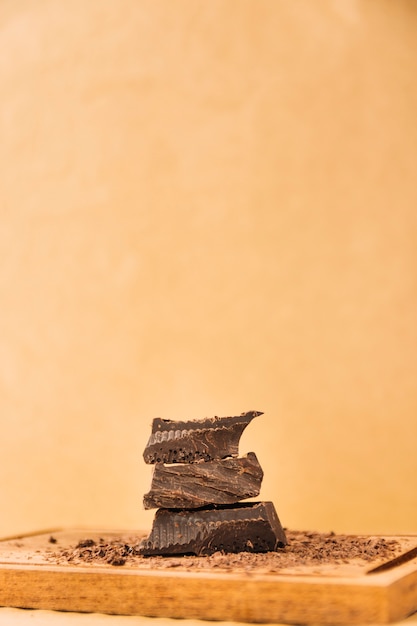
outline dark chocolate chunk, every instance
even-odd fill
[[[151,464],[160,462],[168,464],[173,463],[191,463],[201,460],[208,461],[238,455],[238,447],[240,438],[247,425],[257,416],[263,413],[256,411],[250,411],[239,416],[206,418],[201,420],[178,421],[155,418],[152,425],[152,432],[143,455],[145,462]]]
[[[155,515],[152,530],[148,538],[142,541],[140,551],[144,556],[161,555],[209,555],[219,551],[227,553],[248,552],[269,552],[285,546],[287,542],[284,532],[272,502],[252,502],[190,511],[182,510],[159,509]]]
[[[263,472],[255,454],[251,452],[242,458],[234,457],[206,462],[202,461],[190,464],[175,464],[165,465],[158,462],[154,467],[151,489],[144,497],[144,508],[148,509],[161,507],[168,508],[199,508],[212,504],[232,504],[244,499],[257,496],[260,491],[263,476]]]

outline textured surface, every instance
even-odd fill
[[[151,533],[143,542],[141,550],[144,555],[159,555],[184,554],[207,555],[220,551],[233,553],[242,551],[255,552],[265,552],[274,550],[279,546],[283,547],[286,543],[286,537],[272,502],[257,502],[240,504],[208,509],[201,509],[194,511],[180,511],[160,509],[156,512]]]
[[[104,612],[170,618],[203,619],[229,621],[318,624],[372,624],[385,623],[401,619],[417,608],[417,564],[416,557],[377,574],[367,574],[367,568],[354,568],[350,573],[338,574],[336,567],[321,575],[308,568],[293,575],[280,575],[276,573],[233,571],[184,571],[180,563],[164,570],[122,568],[105,565],[53,564],[45,560],[45,545],[51,548],[50,533],[0,542],[0,604],[71,611]],[[57,545],[62,547],[83,536],[80,531],[57,532],[53,534]],[[405,546],[416,546],[416,538],[395,537]],[[368,537],[373,544],[377,538]]]
[[[180,421],[155,418],[152,425],[152,432],[145,449],[143,456],[146,463],[162,462],[167,463],[189,463],[201,460],[221,459],[230,456],[238,455],[240,437],[247,426],[254,418],[263,414],[258,411],[250,411],[237,416],[208,418],[199,420]]]
[[[257,572],[268,573],[321,575],[344,576],[358,576],[392,562],[405,554],[410,556],[417,551],[417,537],[372,537],[364,535],[341,535],[308,531],[286,530],[287,545],[275,552],[226,554],[218,552],[211,556],[142,556],[141,543],[144,538],[144,532],[120,532],[75,530],[41,534],[0,542],[0,558],[3,563],[24,563],[58,565],[85,565],[90,567],[108,565],[123,566],[123,569],[142,569],[146,570],[175,569],[179,571]]]
[[[162,507],[167,508],[194,508],[206,506],[212,504],[232,504],[241,500],[258,496],[260,491],[263,476],[263,472],[254,453],[248,453],[245,457],[195,463],[165,465],[161,464],[155,465],[152,480],[151,489],[144,497],[143,503],[146,509]]]

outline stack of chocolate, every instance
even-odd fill
[[[145,555],[167,555],[182,554],[208,555],[217,551],[230,552],[267,552],[286,545],[286,537],[272,502],[258,502],[240,503],[243,499],[256,497],[260,491],[263,473],[255,454],[251,452],[242,457],[238,456],[239,440],[245,428],[261,412],[251,411],[238,416],[186,421],[175,421],[158,418],[153,420],[152,432],[144,452],[144,462],[154,465],[151,489],[144,497],[144,509],[157,508],[151,533],[142,543],[141,552]]]

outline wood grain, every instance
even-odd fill
[[[92,531],[54,531],[53,535],[58,544],[50,544],[50,532],[12,538],[0,542],[0,606],[130,615],[249,622],[260,622],[344,624],[387,623],[404,618],[417,609],[417,537],[395,537],[403,547],[403,558],[371,574],[372,566],[345,565],[339,568],[335,566],[322,569],[298,567],[295,572],[276,573],[233,571],[188,571],[183,567],[164,569],[147,568],[145,558],[144,567],[113,567],[106,565],[88,565],[53,564],[48,555],[56,546],[74,546],[80,538],[93,535]],[[95,531],[100,536],[121,534]]]

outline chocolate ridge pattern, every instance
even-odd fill
[[[141,544],[140,553],[145,556],[182,554],[209,555],[219,551],[234,553],[243,551],[250,552],[265,552],[272,551],[287,544],[286,537],[272,502],[252,502],[219,507],[191,510],[159,509],[156,513],[151,533]]]
[[[238,416],[205,418],[201,420],[178,421],[155,418],[152,424],[152,432],[144,451],[143,458],[147,464],[162,463],[168,464],[175,463],[190,463],[202,460],[207,461],[238,455],[238,448],[241,435],[248,424],[256,417],[263,414],[258,411],[249,411]]]

